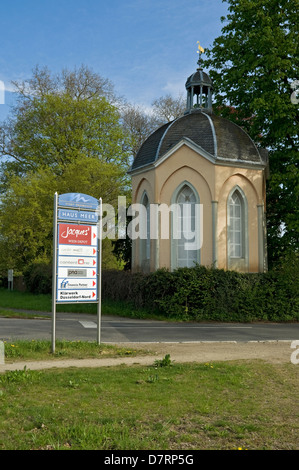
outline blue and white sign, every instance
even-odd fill
[[[98,302],[98,227],[95,225],[75,225],[68,223],[58,223],[57,266],[57,287],[56,303],[77,302]],[[85,250],[88,249],[90,253],[84,256],[78,253],[78,248],[81,248],[83,241]],[[67,254],[64,253],[66,248],[69,249]],[[93,283],[86,282],[89,278]],[[81,227],[83,230],[76,230]],[[90,287],[86,286],[90,283]],[[73,282],[75,277],[76,282]]]
[[[61,220],[69,220],[67,221],[73,220],[77,222],[90,223],[97,223],[98,221],[98,214],[95,212],[91,212],[78,210],[68,209],[58,209],[58,219]]]
[[[98,320],[97,331],[97,341],[100,345],[101,301],[101,272],[102,250],[102,199],[97,199],[89,195],[78,193],[68,193],[60,195],[55,192],[54,201],[53,244],[53,277],[52,300],[52,352],[55,352],[56,330],[56,305],[60,303],[97,303],[97,316]]]
[[[68,193],[60,195],[59,194],[58,201],[58,206],[68,207],[72,208],[91,209],[95,210],[98,208],[99,202],[97,199],[91,196],[85,194],[77,193]]]

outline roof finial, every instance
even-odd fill
[[[201,59],[201,54],[204,53],[204,48],[201,46],[199,41],[197,41],[198,47],[197,53],[199,54],[199,58],[197,64],[198,62],[199,68],[202,68]]]

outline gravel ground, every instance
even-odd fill
[[[55,359],[46,361],[18,362],[0,365],[0,372],[12,370],[22,370],[26,366],[27,369],[36,370],[53,368],[82,367],[100,367],[104,366],[108,367],[122,364],[131,365],[137,364],[144,365],[148,365],[153,364],[156,359],[162,359],[166,354],[170,354],[170,359],[177,363],[196,362],[201,363],[221,361],[248,360],[260,360],[271,363],[284,363],[291,362],[291,354],[295,351],[291,347],[291,341],[267,341],[263,342],[211,342],[189,343],[117,343],[117,347],[124,347],[128,349],[143,349],[143,354],[139,356],[129,357],[87,359],[71,360]]]

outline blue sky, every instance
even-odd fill
[[[220,35],[222,26],[220,19],[227,11],[227,4],[219,0],[195,0],[191,2],[183,0],[38,0],[2,0],[0,11],[0,33],[1,43],[0,66],[0,78],[4,83],[6,90],[5,97],[6,105],[0,105],[0,119],[11,101],[8,91],[11,87],[10,80],[22,80],[30,77],[35,65],[46,66],[53,72],[59,72],[64,68],[72,69],[82,64],[86,65],[103,77],[111,80],[115,87],[116,93],[123,96],[131,103],[149,107],[154,99],[169,93],[176,97],[180,93],[186,94],[184,86],[186,79],[196,69],[198,40],[204,48],[211,46],[215,38]]]

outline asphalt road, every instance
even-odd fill
[[[257,323],[253,324],[225,323],[177,323],[147,320],[136,320],[107,316],[103,316],[101,320],[101,342],[106,343],[145,342],[155,342],[159,343],[172,342],[233,341],[239,342],[258,341],[286,341],[299,340],[299,323],[290,323],[286,324],[276,323]],[[0,340],[35,339],[51,340],[51,319],[28,319],[0,318]],[[57,313],[56,326],[56,339],[92,341],[97,339],[97,320],[96,316],[89,315]]]

